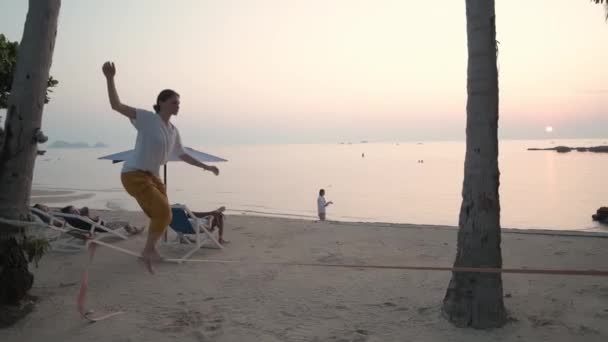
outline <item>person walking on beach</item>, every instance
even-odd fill
[[[332,201],[326,202],[325,197],[324,199],[325,192],[324,188],[319,190],[319,195],[317,200],[318,214],[320,221],[325,221],[326,217],[326,207],[334,203]]]
[[[137,200],[140,207],[150,219],[149,230],[147,240],[141,256],[148,269],[152,273],[152,263],[161,259],[156,246],[164,231],[171,221],[171,211],[165,187],[159,177],[160,166],[166,164],[170,155],[176,155],[185,162],[211,172],[217,176],[220,172],[217,167],[204,164],[193,158],[184,151],[178,130],[170,121],[171,116],[178,114],[180,102],[179,93],[169,89],[162,90],[158,96],[154,108],[155,113],[149,111],[128,106],[121,102],[117,92],[114,80],[116,73],[115,65],[111,62],[105,62],[102,67],[107,83],[107,89],[111,108],[129,119],[137,131],[134,153],[125,161],[121,173],[121,181],[126,191]]]

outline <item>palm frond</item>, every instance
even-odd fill
[[[608,22],[608,0],[590,0],[596,4],[603,4],[605,8],[606,15],[606,19]]]

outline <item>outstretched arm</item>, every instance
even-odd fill
[[[189,155],[185,153],[180,155],[180,159],[188,164],[202,168],[207,171],[213,172],[216,176],[219,175],[219,169],[215,166],[210,166],[203,163],[195,159]]]
[[[114,77],[116,73],[116,70],[113,62],[105,62],[103,65],[102,70],[106,78],[107,83],[107,87],[110,104],[112,109],[124,115],[130,119],[134,120],[136,117],[136,110],[132,107],[121,103],[115,86]]]

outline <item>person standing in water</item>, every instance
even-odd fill
[[[319,190],[319,195],[317,200],[318,212],[318,216],[320,220],[321,221],[325,221],[326,217],[326,207],[334,203],[332,201],[326,202],[325,197],[324,199],[325,192],[324,188]]]
[[[111,108],[129,119],[137,131],[134,153],[124,162],[121,174],[121,181],[126,191],[137,200],[140,207],[150,219],[149,230],[147,240],[141,256],[149,271],[153,273],[152,262],[160,261],[161,257],[156,248],[158,242],[171,220],[171,211],[165,187],[159,176],[160,166],[166,163],[171,155],[177,155],[183,161],[218,175],[220,169],[200,162],[188,155],[183,148],[178,130],[170,121],[171,116],[178,114],[180,102],[179,94],[173,90],[167,89],[161,91],[153,107],[155,112],[135,108],[122,103],[118,95],[114,80],[117,71],[113,62],[107,62],[102,65],[102,70],[107,82],[107,89]]]

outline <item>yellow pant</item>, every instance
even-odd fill
[[[150,232],[162,233],[171,222],[172,217],[165,186],[159,179],[150,172],[142,171],[133,171],[121,173],[121,180],[124,187],[129,194],[136,199],[141,208],[150,219]]]

